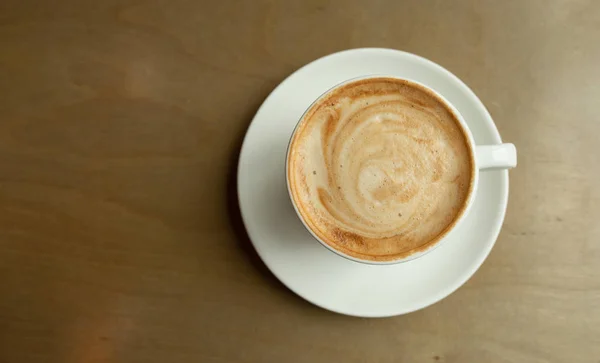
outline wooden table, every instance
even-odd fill
[[[537,362],[599,363],[600,359],[600,110],[600,6],[597,1],[352,1],[87,1],[74,0],[44,1],[4,0],[0,2],[0,362]],[[440,303],[407,316],[370,320],[337,315],[308,304],[289,291],[270,275],[252,250],[239,219],[234,190],[235,164],[243,135],[260,103],[281,80],[308,61],[338,50],[365,46],[400,48],[432,59],[458,75],[478,94],[491,112],[504,139],[518,145],[520,166],[512,172],[509,208],[501,235],[486,263],[466,285]]]

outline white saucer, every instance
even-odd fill
[[[238,165],[238,195],[242,217],[252,243],[265,264],[280,281],[301,297],[318,306],[339,313],[363,317],[384,317],[402,314],[421,309],[446,297],[469,279],[484,261],[495,243],[505,215],[508,196],[508,174],[506,170],[488,171],[480,173],[480,182],[472,209],[462,224],[448,236],[449,240],[431,253],[412,261],[394,265],[366,265],[342,258],[325,248],[310,235],[296,215],[287,192],[285,178],[285,155],[290,136],[303,111],[322,93],[342,81],[360,76],[379,74],[402,77],[420,82],[439,92],[456,107],[466,120],[477,144],[500,144],[501,139],[491,117],[481,102],[469,88],[455,76],[437,64],[412,54],[395,50],[366,48],[344,51],[321,58],[301,68],[281,83],[268,97],[255,115],[244,140]]]

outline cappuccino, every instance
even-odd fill
[[[351,81],[335,88],[318,99],[302,117],[292,138],[287,157],[287,175],[291,197],[303,221],[320,240],[332,248],[355,258],[373,261],[390,261],[405,258],[436,243],[451,229],[464,212],[473,187],[475,163],[468,137],[455,114],[440,97],[421,85],[388,76]]]

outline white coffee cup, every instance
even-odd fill
[[[470,210],[477,192],[480,171],[492,169],[508,169],[516,167],[517,163],[516,147],[511,143],[507,143],[492,145],[476,145],[473,137],[468,125],[458,110],[445,98],[441,94],[419,82],[394,76],[377,75],[354,78],[343,82],[333,87],[325,92],[314,101],[300,118],[291,136],[286,155],[286,182],[290,199],[298,216],[305,227],[318,242],[331,251],[342,257],[358,262],[375,265],[386,265],[409,261],[420,257],[433,250],[446,241],[450,232],[458,227]],[[475,168],[471,191],[467,199],[465,210],[457,219],[451,228],[442,238],[425,249],[417,251],[404,258],[388,261],[376,261],[357,258],[344,253],[332,247],[328,244],[320,239],[317,235],[308,225],[304,219],[297,206],[292,195],[289,177],[289,164],[290,148],[295,134],[307,111],[311,109],[313,105],[317,103],[326,95],[338,88],[355,81],[382,77],[396,79],[411,83],[426,89],[436,95],[453,112],[460,123],[467,137],[468,144],[475,158]]]

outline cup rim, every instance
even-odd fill
[[[476,145],[472,134],[467,124],[462,115],[453,104],[438,92],[421,82],[406,78],[381,74],[375,74],[355,77],[340,82],[329,88],[312,101],[299,118],[290,136],[286,150],[285,163],[285,171],[286,185],[290,201],[298,217],[307,231],[324,247],[339,256],[352,261],[359,263],[371,265],[393,265],[411,261],[420,258],[439,247],[446,241],[449,234],[453,231],[462,223],[472,207],[477,190],[479,178],[479,169],[476,156]],[[363,259],[349,255],[341,251],[336,249],[321,239],[306,222],[299,210],[291,191],[289,173],[289,157],[292,144],[297,131],[308,111],[323,98],[337,89],[350,83],[365,80],[378,78],[386,78],[398,80],[412,84],[422,88],[430,92],[442,102],[451,111],[466,137],[470,152],[473,169],[473,175],[471,181],[471,187],[464,207],[461,214],[456,218],[450,228],[442,232],[442,236],[431,242],[425,249],[417,251],[407,256],[396,259],[379,261],[373,260]]]

